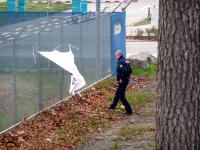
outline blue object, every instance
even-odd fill
[[[83,13],[87,13],[87,0],[82,0],[81,7],[81,12]]]
[[[81,0],[83,1],[79,0],[72,0],[72,13],[87,13],[87,0]]]
[[[18,11],[21,12],[25,12],[26,10],[26,0],[18,0]]]
[[[82,1],[78,0],[72,0],[72,13],[80,13],[81,11],[81,3],[80,2]]]
[[[110,22],[111,28],[111,46],[111,72],[113,75],[116,71],[117,59],[115,57],[115,53],[117,50],[121,50],[123,54],[123,55],[126,59],[126,35],[125,20],[126,16],[125,12],[119,12],[117,13],[113,13],[115,14],[111,15],[111,24]]]
[[[16,12],[16,0],[7,0],[7,11],[10,12]]]
[[[26,6],[18,6],[18,12],[26,12]]]

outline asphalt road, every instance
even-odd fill
[[[129,35],[133,35],[136,30],[139,29],[145,30],[147,28],[151,28],[151,25],[147,25],[136,27],[133,26],[133,24],[147,17],[148,13],[148,7],[153,7],[154,5],[157,7],[158,7],[159,0],[138,0],[138,2],[134,2],[130,4],[126,11],[126,34]],[[148,52],[157,57],[157,46],[158,46],[157,42],[141,41],[133,41],[127,40],[126,44],[127,56],[133,55],[142,52]],[[111,11],[120,3],[101,3],[101,10],[102,10],[106,7],[107,7],[106,11]],[[95,3],[90,3],[92,4],[88,4],[88,10],[94,12],[96,9],[96,7]],[[121,11],[121,7],[120,6],[117,10],[117,11]],[[125,5],[125,4],[126,3],[122,4]]]
[[[133,24],[141,20],[142,19],[147,17],[148,13],[148,7],[158,6],[158,0],[138,0],[138,2],[132,2],[128,7],[126,10],[126,14],[127,16],[126,21],[126,25],[128,26]],[[101,3],[101,9],[102,11],[105,7],[109,7],[105,10],[107,11],[111,11],[120,3]],[[94,12],[96,9],[96,4],[94,3],[89,3],[88,6],[88,11],[90,11]],[[121,8],[126,5],[126,3],[122,4],[122,7],[120,7],[116,10],[118,11],[121,11]]]
[[[126,42],[127,57],[131,56],[129,55],[134,55],[139,53],[142,52],[148,52],[154,56],[157,57],[157,48],[158,44],[157,42],[141,41],[130,41],[130,40]]]

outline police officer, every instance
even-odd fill
[[[131,70],[132,72],[129,62],[127,62],[127,60],[123,57],[121,49],[120,51],[119,49],[116,53],[116,57],[118,60],[117,64],[116,75],[118,83],[118,87],[117,87],[114,99],[112,103],[109,107],[109,109],[115,109],[115,107],[116,107],[119,100],[120,99],[126,110],[126,114],[132,114],[132,109],[125,96],[125,92],[127,87],[129,83],[130,78],[130,74],[129,73],[128,75],[122,71],[127,70],[122,67],[127,67],[128,65],[130,73],[131,73]]]

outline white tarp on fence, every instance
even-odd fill
[[[62,52],[55,50],[54,51],[42,52],[40,51],[39,53],[43,56],[55,63],[61,67],[65,70],[71,73],[71,83],[69,92],[73,94],[78,90],[84,86],[86,85],[85,79],[83,77],[78,70],[77,67],[74,62],[74,56],[71,50],[70,50],[67,52]]]

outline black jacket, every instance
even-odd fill
[[[130,65],[131,64],[127,61],[129,60],[127,60],[122,56],[118,59],[116,73],[117,81],[121,80],[124,81],[128,81],[130,79],[130,75],[132,71]],[[128,74],[126,70],[126,69],[128,69]]]

